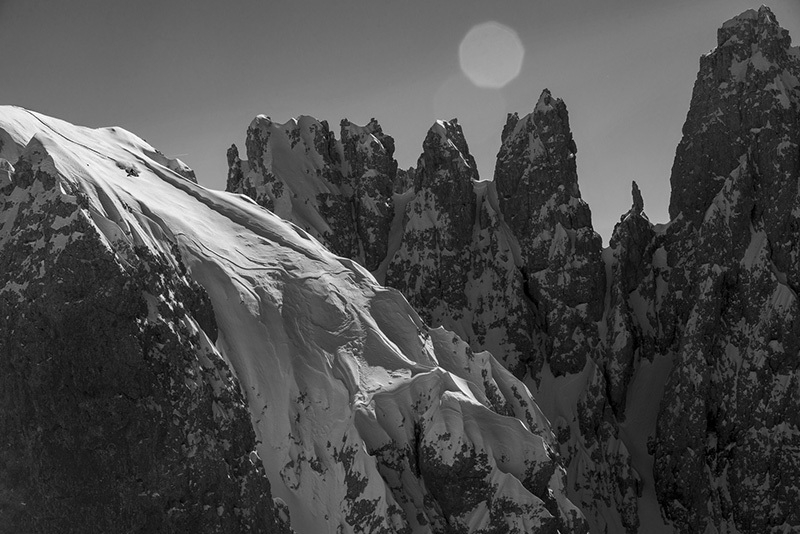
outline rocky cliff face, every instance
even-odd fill
[[[344,119],[341,124],[341,140],[337,140],[326,122],[304,116],[279,125],[267,117],[259,116],[251,123],[247,133],[247,161],[242,161],[235,145],[228,150],[229,174],[226,191],[244,194],[278,215],[292,221],[318,239],[335,253],[355,259],[372,270],[376,270],[387,254],[389,231],[394,216],[393,183],[397,170],[397,164],[393,157],[394,142],[374,119],[366,126],[360,127]]]
[[[442,325],[458,333],[477,350],[488,350],[500,355],[506,367],[522,377],[535,354],[532,306],[523,289],[524,280],[517,264],[512,236],[499,214],[494,184],[480,181],[461,128],[456,121],[438,121],[428,132],[415,172],[414,196],[406,205],[400,244],[389,263],[385,284],[399,289],[431,325]]]
[[[577,179],[575,156],[577,149],[571,133],[565,104],[545,90],[541,95],[533,112],[520,119],[516,114],[510,115],[504,128],[494,178],[503,215],[519,242],[522,252],[528,292],[543,319],[541,328],[547,340],[546,359],[555,376],[579,372],[585,366],[587,357],[598,346],[598,333],[594,323],[602,318],[605,286],[605,270],[601,257],[601,239],[592,229],[589,206],[581,200]]]
[[[571,133],[565,103],[544,90],[532,112],[521,119],[515,114],[509,116],[503,132],[495,173],[500,209],[518,244],[521,260],[519,268],[525,279],[525,293],[532,303],[535,337],[542,340],[535,354],[528,379],[538,398],[555,397],[557,401],[543,403],[543,409],[555,428],[561,452],[567,466],[573,499],[579,503],[594,530],[635,531],[639,524],[637,505],[640,479],[632,466],[629,452],[621,438],[613,396],[609,399],[609,391],[620,386],[612,382],[613,366],[606,355],[606,341],[601,334],[609,320],[604,312],[606,292],[606,266],[601,256],[601,240],[593,230],[588,206],[580,197],[576,169],[576,146]]]
[[[800,263],[798,259],[798,230],[794,220],[796,216],[788,217],[797,207],[796,177],[800,174],[798,151],[800,140],[800,118],[797,109],[800,92],[800,52],[791,46],[791,39],[787,31],[779,26],[770,10],[764,6],[757,11],[750,10],[724,24],[718,31],[718,47],[702,58],[683,137],[677,150],[671,178],[673,188],[669,214],[674,218],[681,214],[697,228],[703,224],[710,206],[730,175],[742,164],[741,158],[747,156],[752,161],[751,167],[758,177],[751,192],[755,219],[763,220],[777,269],[787,274],[791,286],[796,289],[800,283]]]
[[[376,270],[387,255],[388,239],[394,214],[394,206],[392,202],[393,182],[397,173],[397,162],[393,159],[394,147],[394,139],[384,133],[376,120],[372,119],[366,127],[359,127],[344,119],[341,124],[341,142],[343,149],[344,175],[349,177],[351,183],[355,224],[360,244],[363,251],[363,265],[370,271]]]
[[[682,140],[676,154],[670,212],[677,217],[665,234],[669,297],[663,304],[664,345],[674,349],[675,363],[666,386],[654,442],[656,485],[664,511],[682,531],[701,532],[710,527],[748,532],[776,532],[800,527],[796,506],[800,469],[796,453],[799,420],[789,407],[798,403],[798,311],[797,296],[798,204],[800,89],[800,50],[790,47],[790,39],[767,7],[746,12],[725,24],[718,33],[718,47],[703,58]]]
[[[623,215],[614,229],[607,254],[610,258],[610,279],[605,326],[606,332],[604,361],[607,380],[607,395],[612,408],[619,417],[624,418],[628,389],[634,372],[642,357],[652,360],[656,351],[656,317],[663,294],[657,293],[657,288],[665,287],[657,264],[659,258],[654,257],[655,250],[652,244],[657,233],[644,212],[644,203],[635,181],[632,185],[633,203],[631,209]]]
[[[478,177],[475,162],[469,152],[460,126],[455,122],[437,121],[429,131],[423,144],[423,153],[418,161],[414,184],[414,196],[407,205],[403,223],[403,234],[399,248],[390,262],[386,279],[387,285],[401,288],[412,306],[419,310],[426,322],[440,324],[449,317],[451,323],[457,323],[462,317],[467,304],[464,289],[468,279],[470,248],[476,215],[476,199],[472,184]]]

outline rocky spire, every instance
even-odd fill
[[[689,111],[683,129],[683,137],[677,149],[671,176],[672,192],[669,211],[672,218],[681,214],[697,227],[701,224],[708,208],[731,172],[739,166],[741,157],[751,152],[758,176],[753,194],[756,204],[753,216],[764,219],[770,237],[776,244],[776,262],[781,270],[794,270],[795,286],[798,282],[795,257],[794,246],[784,243],[792,231],[790,212],[797,201],[797,177],[800,172],[800,112],[800,49],[791,47],[791,39],[786,30],[780,27],[769,7],[763,6],[757,10],[749,10],[725,23],[718,31],[718,47],[702,57]]]
[[[575,157],[577,149],[571,133],[566,106],[561,99],[555,99],[546,88],[542,93],[532,113],[520,119],[517,114],[509,115],[503,133],[494,176],[502,214],[521,245],[529,293],[544,317],[543,329],[551,341],[550,365],[556,375],[582,370],[586,357],[598,339],[592,323],[602,316],[605,281],[605,272],[600,256],[601,238],[593,231],[589,207],[581,198],[578,186]]]
[[[642,357],[652,359],[654,351],[653,333],[655,318],[655,289],[652,269],[654,228],[643,211],[644,202],[637,184],[632,181],[632,207],[615,226],[609,245],[611,279],[609,283],[608,307],[606,315],[606,351],[603,363],[608,383],[606,394],[614,412],[620,419],[624,418],[628,386]],[[635,314],[636,307],[643,311]]]
[[[237,146],[233,143],[226,153],[228,168],[228,175],[226,185],[226,191],[233,192],[238,191],[242,191],[244,187],[244,177],[242,167],[242,162],[240,158]]]
[[[554,425],[561,452],[573,476],[578,500],[592,527],[597,530],[623,529],[632,532],[638,528],[637,498],[638,476],[631,466],[631,459],[625,446],[620,447],[619,432],[615,416],[618,405],[608,399],[609,384],[603,358],[604,340],[599,333],[604,310],[605,268],[601,255],[601,239],[592,229],[590,207],[580,198],[575,159],[577,151],[564,102],[544,89],[532,113],[521,118],[516,114],[509,115],[503,134],[494,177],[502,214],[518,241],[521,252],[521,269],[527,278],[526,291],[539,319],[533,331],[544,338],[543,351],[546,366],[531,367],[531,376],[541,398],[550,398],[559,387],[557,377],[566,376],[571,383],[583,385],[575,395],[558,394],[560,398],[555,403],[544,402],[543,409]],[[602,495],[614,495],[611,500]]]
[[[632,181],[632,193],[633,203],[631,211],[633,214],[642,215],[644,208],[644,202],[639,188],[635,181]]]
[[[259,204],[299,226],[324,243],[331,251],[359,262],[370,270],[375,270],[386,258],[390,226],[394,215],[392,183],[398,166],[394,158],[394,139],[384,133],[375,118],[365,127],[358,126],[345,119],[341,124],[341,141],[336,139],[327,123],[304,115],[280,125],[264,115],[256,117],[249,127],[247,137],[247,161],[242,161],[235,146],[228,150],[228,182],[226,190],[250,196]]]
[[[386,257],[391,223],[394,216],[394,206],[392,202],[393,182],[397,172],[397,163],[393,156],[395,147],[393,138],[385,134],[376,120],[374,118],[364,127],[360,127],[344,119],[341,123],[341,140],[343,155],[343,173],[352,190],[355,225],[363,255],[363,265],[373,272]]]
[[[406,206],[406,222],[401,245],[391,262],[387,272],[386,284],[401,290],[426,321],[442,325],[442,313],[449,314],[448,308],[463,310],[466,304],[464,292],[469,266],[469,248],[472,238],[472,230],[475,219],[476,199],[472,183],[479,178],[475,163],[468,149],[461,127],[456,120],[446,121],[439,120],[431,126],[423,143],[423,151],[418,160],[414,183],[415,196]]]
[[[406,207],[402,241],[389,266],[386,284],[398,288],[432,326],[443,326],[461,335],[474,350],[490,350],[506,367],[519,377],[523,377],[530,368],[541,368],[541,353],[533,326],[534,318],[524,291],[524,280],[518,266],[518,255],[514,250],[514,238],[499,212],[494,182],[478,181],[478,174],[460,125],[453,120],[436,122],[428,132],[414,177],[414,195]]]
[[[656,296],[661,351],[670,356],[673,362],[658,415],[656,433],[648,448],[654,457],[655,488],[663,511],[680,532],[699,532],[720,528],[750,533],[799,529],[800,523],[795,504],[800,498],[800,466],[781,452],[800,446],[800,423],[795,409],[800,374],[796,364],[800,343],[800,311],[796,294],[800,284],[800,198],[797,191],[800,172],[800,49],[790,47],[791,40],[767,6],[746,12],[725,23],[718,32],[718,46],[700,60],[700,70],[672,172],[671,217],[677,217],[654,242],[653,273],[662,277]]]
[[[467,234],[463,229],[471,228],[474,221],[474,195],[472,182],[479,179],[476,163],[470,153],[461,127],[455,119],[449,121],[436,121],[429,130],[423,145],[423,151],[418,161],[415,178],[415,192],[429,191],[440,210],[440,214],[448,219],[454,227],[462,230],[453,234],[455,241],[452,246],[462,245]],[[449,242],[446,247],[452,247]]]

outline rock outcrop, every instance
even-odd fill
[[[523,376],[533,354],[532,319],[530,304],[523,291],[523,281],[513,249],[513,238],[499,215],[493,183],[478,181],[478,173],[461,128],[456,121],[437,121],[428,132],[415,172],[414,196],[406,206],[401,244],[390,260],[385,283],[400,290],[429,324],[442,325],[460,334],[477,350],[490,350],[499,355],[508,368]]]
[[[767,7],[748,11],[724,24],[718,34],[718,47],[703,58],[672,174],[673,192],[669,211],[675,218],[665,235],[669,282],[661,318],[665,346],[674,351],[674,366],[667,383],[653,443],[657,494],[666,514],[681,532],[707,532],[709,528],[742,532],[780,532],[800,528],[796,504],[800,498],[800,462],[796,453],[800,432],[796,410],[800,379],[800,323],[797,300],[800,211],[798,180],[800,173],[800,49],[790,47],[790,38]]]
[[[347,177],[352,189],[354,219],[360,246],[363,251],[363,265],[370,271],[377,270],[386,257],[388,252],[388,239],[394,214],[394,205],[392,201],[394,177],[397,173],[397,161],[393,158],[394,148],[394,139],[384,133],[374,117],[366,127],[359,127],[344,119],[341,124],[341,142],[343,149],[343,175]]]
[[[623,215],[613,231],[608,250],[610,273],[608,303],[605,328],[607,333],[605,342],[606,352],[603,360],[607,379],[607,396],[615,415],[624,419],[627,390],[634,373],[642,357],[652,360],[656,353],[657,313],[661,300],[656,292],[659,283],[664,287],[657,269],[653,267],[655,250],[653,246],[655,230],[644,212],[644,203],[637,185],[634,181],[632,187],[633,204],[630,210]]]
[[[403,234],[399,248],[390,261],[386,279],[387,286],[399,288],[428,324],[443,324],[443,320],[453,324],[461,320],[467,306],[467,297],[464,290],[468,280],[470,249],[476,216],[476,198],[472,184],[479,179],[475,163],[468,149],[460,125],[455,121],[437,121],[428,132],[423,145],[423,153],[418,160],[414,185],[414,196],[407,205],[403,223]]]
[[[538,398],[555,397],[554,401],[543,401],[542,407],[554,427],[568,470],[572,500],[579,503],[594,531],[615,530],[634,532],[638,527],[637,501],[639,494],[639,477],[632,467],[630,455],[620,435],[614,401],[607,396],[613,386],[605,340],[601,333],[605,328],[606,266],[601,255],[601,240],[593,230],[588,205],[581,199],[577,181],[576,158],[577,149],[570,130],[566,104],[544,89],[532,113],[521,118],[516,114],[508,115],[494,174],[500,209],[518,244],[521,258],[520,269],[525,278],[525,292],[532,302],[535,337],[542,340],[530,367],[529,384]]]
[[[247,131],[247,160],[242,161],[235,145],[228,150],[228,172],[227,191],[246,195],[283,218],[290,220],[324,243],[334,253],[357,260],[371,270],[377,270],[387,254],[389,232],[394,215],[393,184],[398,165],[393,157],[394,140],[383,132],[375,119],[362,128],[344,119],[341,124],[341,140],[336,139],[327,122],[304,116],[279,124],[264,116],[257,116]]]
[[[605,287],[605,270],[601,255],[601,239],[592,229],[590,208],[581,198],[578,186],[575,157],[577,149],[571,133],[565,103],[544,90],[533,112],[520,119],[516,114],[510,115],[504,128],[494,176],[501,210],[506,221],[518,240],[522,251],[528,293],[543,318],[542,329],[547,341],[546,360],[555,376],[580,372],[585,365],[588,357],[599,346],[599,335],[595,323],[602,318]]]

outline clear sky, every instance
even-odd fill
[[[459,117],[482,178],[491,178],[506,112],[529,113],[544,87],[566,101],[576,142],[580,188],[592,209],[595,227],[607,243],[615,221],[631,206],[630,180],[636,180],[643,192],[645,208],[652,222],[667,222],[670,170],[697,72],[699,56],[716,46],[716,29],[726,20],[758,4],[740,0],[608,0],[430,1],[175,0],[0,0],[0,103],[18,105],[86,126],[122,126],[142,137],[169,156],[178,156],[196,170],[200,183],[213,188],[225,188],[227,148],[233,141],[242,148],[247,125],[260,112],[282,122],[303,113],[327,120],[336,131],[342,117],[363,125],[373,116],[396,141],[396,157],[403,168],[416,163],[426,131],[435,119]],[[471,28],[492,20],[515,30],[525,50],[519,76],[501,88],[478,88],[460,71],[458,46]],[[800,42],[800,0],[773,0],[769,5],[782,25]]]

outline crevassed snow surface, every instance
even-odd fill
[[[192,275],[206,289],[212,301],[219,327],[218,349],[231,364],[248,399],[261,455],[275,494],[290,506],[293,527],[300,533],[351,532],[354,509],[344,509],[347,493],[354,483],[377,516],[390,525],[397,522],[397,505],[413,520],[416,502],[397,503],[380,475],[374,457],[367,452],[390,439],[400,442],[413,438],[401,419],[411,416],[422,391],[437,396],[426,408],[434,435],[438,424],[456,446],[467,442],[488,454],[499,496],[525,503],[538,501],[518,480],[522,463],[549,458],[554,442],[547,422],[525,388],[486,353],[479,363],[453,334],[428,329],[398,292],[378,286],[373,277],[355,262],[332,255],[304,231],[240,196],[207,190],[175,173],[182,165],[165,157],[139,138],[120,128],[88,129],[13,107],[0,107],[0,127],[5,143],[1,156],[12,161],[31,140],[48,155],[65,194],[80,192],[88,197],[91,216],[111,249],[120,240],[168,255],[174,241]],[[495,383],[500,392],[522,392],[528,403],[511,403],[516,417],[504,417],[486,408],[489,404],[477,377]],[[565,515],[574,508],[555,483],[559,507]],[[486,518],[479,511],[464,519],[469,524],[481,525]],[[411,522],[415,531],[426,532],[431,528]],[[483,374],[469,365],[483,366]],[[350,480],[342,469],[348,464]],[[386,415],[396,413],[400,422]]]

